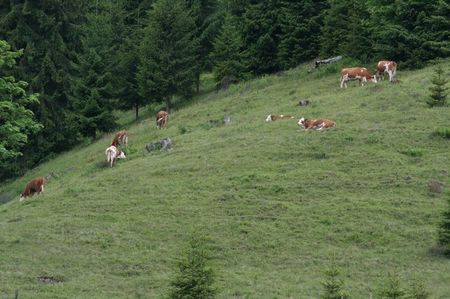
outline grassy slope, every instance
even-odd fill
[[[17,288],[24,298],[157,298],[166,294],[176,268],[175,262],[191,236],[204,236],[208,240],[221,298],[304,298],[316,294],[331,257],[335,256],[344,273],[344,279],[354,298],[365,298],[379,286],[388,272],[398,273],[404,282],[416,276],[424,281],[435,298],[450,298],[450,261],[436,253],[436,225],[446,205],[444,199],[450,192],[433,196],[426,187],[431,179],[439,179],[449,186],[450,141],[431,136],[434,127],[449,127],[449,108],[426,109],[423,98],[427,95],[432,68],[413,72],[400,71],[398,76],[402,83],[395,85],[384,82],[359,89],[353,81],[347,90],[340,90],[336,66],[331,66],[309,75],[303,67],[278,76],[267,77],[233,86],[228,91],[206,93],[193,103],[173,113],[167,130],[156,130],[153,117],[129,127],[131,148],[128,158],[112,169],[106,167],[104,151],[112,137],[107,136],[91,145],[78,148],[32,170],[24,177],[2,187],[3,192],[17,193],[31,177],[54,171],[61,175],[48,184],[45,194],[22,203],[15,200],[0,206],[0,296],[11,296]],[[282,113],[311,118],[324,117],[337,121],[337,128],[321,132],[303,132],[296,124],[296,120],[264,123],[268,113]],[[143,154],[143,144],[168,136],[175,141],[175,149],[169,153]],[[38,282],[37,276],[61,276],[66,282],[56,285],[45,285]],[[213,126],[215,120],[222,120],[224,115],[232,115],[232,125]],[[309,97],[313,103],[309,108],[296,106],[299,98]],[[409,150],[424,154],[415,158],[402,152]],[[450,69],[448,60],[443,68]]]

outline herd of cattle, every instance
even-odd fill
[[[347,82],[353,80],[358,80],[360,86],[369,81],[377,83],[377,80],[384,80],[385,74],[388,74],[390,83],[396,82],[396,74],[397,64],[393,61],[382,60],[378,62],[374,76],[371,74],[367,68],[363,67],[344,68],[341,72],[340,83],[340,88],[347,87]],[[116,133],[111,144],[105,151],[107,163],[112,167],[117,159],[121,159],[126,158],[125,153],[119,149],[119,145],[128,146],[128,133],[123,130]],[[20,196],[20,201],[27,197],[44,191],[44,186],[53,174],[43,177],[38,177],[28,182],[24,190]],[[306,130],[310,129],[321,130],[325,128],[336,127],[336,122],[326,119],[306,119],[302,117],[298,120],[297,124]],[[169,113],[163,110],[156,113],[156,125],[158,129],[167,128]],[[169,149],[172,145],[170,138],[165,138],[161,142],[144,145],[148,152],[157,148],[164,149]],[[268,115],[265,122],[268,122],[285,119],[294,119],[293,115]],[[299,102],[301,106],[309,104],[309,100]]]

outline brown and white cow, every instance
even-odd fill
[[[266,119],[266,122],[277,121],[275,120],[289,119],[293,119],[294,117],[295,116],[287,115],[268,115]]]
[[[23,201],[26,197],[34,195],[36,193],[40,193],[44,191],[44,186],[48,180],[44,177],[37,177],[28,182],[23,192],[21,193],[19,201]]]
[[[126,131],[124,130],[123,130],[116,133],[111,144],[112,145],[117,147],[120,144],[122,144],[126,146],[128,145],[128,135]]]
[[[324,128],[329,128],[334,127],[336,126],[336,122],[326,119],[306,119],[302,117],[303,118],[299,118],[298,125],[302,126],[306,129],[304,130],[312,129],[321,130]]]
[[[105,152],[107,159],[107,163],[112,167],[114,163],[117,159],[122,159],[126,158],[124,152],[120,151],[116,146],[112,145],[111,146],[107,148]]]
[[[394,82],[396,73],[397,65],[397,63],[393,61],[381,60],[383,61],[379,61],[376,67],[376,77],[378,77],[378,79],[384,80],[384,75],[386,72],[389,76],[389,80],[390,82]]]
[[[343,88],[344,84],[346,89],[347,87],[347,83],[345,82],[352,80],[358,80],[360,85],[364,86],[364,83],[370,80],[371,81],[375,83],[377,83],[377,81],[376,77],[371,74],[366,67],[354,67],[352,68],[346,68],[342,69],[341,74],[340,83],[341,81],[341,88]]]
[[[161,110],[156,115],[156,122],[157,128],[161,129],[162,128],[166,128],[167,126],[168,120],[168,116],[169,116],[168,112]]]

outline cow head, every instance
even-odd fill
[[[377,79],[375,74],[374,76],[372,76],[368,78],[371,82],[376,83],[377,83]]]
[[[304,127],[305,125],[304,126],[305,121],[305,117],[304,119],[303,117],[299,119],[298,124],[299,125]]]
[[[126,157],[123,151],[119,151],[116,157],[118,159],[122,159],[126,158]]]
[[[266,119],[266,122],[268,122],[272,121],[272,116],[270,115],[268,115]]]

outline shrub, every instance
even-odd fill
[[[450,128],[437,128],[436,130],[435,128],[434,134],[437,136],[442,137],[448,139],[450,139]]]
[[[448,201],[448,209],[443,214],[442,220],[439,225],[439,229],[438,233],[439,237],[439,243],[442,247],[443,245],[444,253],[444,254],[450,257],[450,198]]]
[[[446,105],[447,95],[447,89],[445,86],[448,81],[444,76],[444,71],[441,66],[438,66],[435,70],[435,75],[432,79],[433,86],[428,89],[432,92],[426,102],[430,107],[439,106],[444,106]]]
[[[336,265],[334,261],[333,261],[330,267],[324,271],[325,279],[322,283],[324,290],[324,299],[345,299],[349,298],[349,296],[344,289],[344,284],[343,280],[339,278],[341,272],[340,268]]]
[[[429,293],[426,289],[425,285],[422,281],[415,279],[410,283],[410,284],[408,289],[406,298],[409,299],[425,299],[429,298]]]
[[[403,289],[402,289],[400,285],[400,281],[398,276],[393,274],[388,274],[387,278],[379,292],[380,293],[380,297],[384,299],[397,299],[404,298],[405,293]]]
[[[170,293],[169,298],[174,299],[189,299],[202,298],[202,299],[215,298],[216,290],[212,285],[214,281],[214,277],[212,269],[207,266],[207,255],[203,245],[199,240],[192,239],[187,250],[186,250],[178,263],[179,272],[171,283],[172,288]]]

